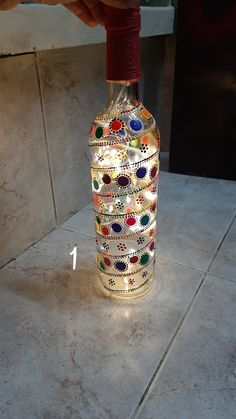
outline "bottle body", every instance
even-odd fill
[[[135,297],[146,293],[151,287],[154,277],[155,254],[156,248],[156,223],[158,188],[160,138],[158,129],[152,116],[137,99],[135,83],[126,85],[110,84],[110,97],[105,110],[95,120],[91,127],[89,141],[96,235],[97,251],[97,260],[100,284],[109,294],[118,297]]]

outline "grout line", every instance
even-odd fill
[[[227,229],[226,229],[225,233],[216,250],[213,255],[212,259],[210,261],[208,266],[206,270],[206,271],[208,274],[216,258],[218,253],[222,246],[224,241],[225,241],[226,236],[228,235],[229,231],[231,228],[236,218],[236,213],[235,213],[232,218],[229,224]]]
[[[176,329],[167,347],[152,376],[138,403],[133,413],[130,418],[131,419],[135,419],[146,398],[155,379],[157,379],[158,374],[166,359],[170,351],[173,346],[175,340],[191,308],[201,289],[203,283],[207,274],[205,273],[204,273],[201,280],[199,285],[193,296]]]
[[[152,376],[139,401],[135,409],[130,418],[131,419],[135,419],[139,413],[140,410],[147,397],[150,392],[153,383],[157,380],[162,367],[168,356],[180,331],[187,316],[191,308],[199,295],[206,277],[209,273],[211,267],[230,229],[233,223],[236,218],[236,212],[232,218],[221,240],[210,261],[206,270],[203,274],[203,276],[197,289],[194,294],[177,327],[177,328],[168,345]]]
[[[236,284],[236,280],[235,280],[225,277],[212,273],[208,273],[208,275],[212,277],[216,277],[217,279],[229,281],[234,283],[235,284]]]
[[[49,148],[48,141],[48,137],[47,126],[45,116],[44,106],[42,92],[42,88],[41,84],[40,73],[38,63],[37,55],[38,54],[34,53],[35,59],[35,64],[37,77],[39,92],[40,101],[42,118],[43,124],[44,133],[46,150],[48,164],[50,180],[52,195],[56,225],[57,225],[58,218],[56,204],[55,193],[53,181],[52,170],[52,166],[50,158]]]
[[[74,230],[71,230],[71,229],[60,226],[57,228],[64,230],[74,233],[82,237],[85,237],[91,239],[95,241],[96,240],[95,237],[86,235],[87,234],[80,233]]]
[[[186,268],[200,273],[205,273],[205,271],[200,269],[196,268],[186,265],[185,265],[182,263],[174,261],[170,259],[165,258],[158,256],[158,250],[157,252],[157,259],[159,259],[165,261],[166,261],[177,266]]]
[[[96,240],[95,237],[91,236],[81,233],[78,232],[74,230],[68,229],[70,228],[66,228],[59,226],[58,228],[62,229],[63,230],[71,232],[77,234],[77,235],[82,237],[83,238],[88,238],[95,241]]]
[[[38,240],[32,243],[27,247],[20,253],[15,257],[10,260],[1,266],[0,265],[0,270],[6,267],[19,258],[25,254],[23,253],[25,253],[32,248],[47,236],[57,229],[57,227],[52,227],[52,229],[47,232]]]

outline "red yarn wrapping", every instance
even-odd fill
[[[109,6],[105,6],[105,26],[107,34],[107,61],[106,78],[110,81],[124,81],[139,80],[141,72],[140,47],[140,39],[139,34],[141,26],[140,8],[132,9],[116,9]]]

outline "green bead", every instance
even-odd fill
[[[99,225],[101,224],[101,221],[99,216],[96,216],[96,220]]]
[[[140,259],[140,264],[142,265],[146,265],[148,262],[150,258],[149,254],[147,253],[146,253],[142,255]]]
[[[139,140],[138,139],[134,139],[129,142],[129,146],[134,148],[138,147],[139,143]]]
[[[104,262],[101,261],[100,264],[100,268],[105,271],[106,270],[106,266],[105,266]]]
[[[97,139],[100,139],[103,135],[103,129],[100,125],[96,130],[95,135]]]
[[[93,181],[94,188],[97,190],[99,189],[99,184],[97,180],[95,178]]]

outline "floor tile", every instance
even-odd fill
[[[159,207],[158,217],[159,241],[158,255],[162,258],[201,270],[205,270],[224,235],[235,211],[236,203],[236,186],[235,182],[193,177],[181,175],[175,175],[165,172],[161,172]],[[64,224],[63,227],[87,235],[91,237],[95,237],[95,230],[93,216],[92,205],[88,205]]]
[[[210,272],[217,275],[236,281],[236,219],[230,229],[223,243],[211,268]]]
[[[201,273],[182,267],[178,267],[166,261],[157,261],[157,280],[152,291],[143,298],[125,302],[105,298],[100,295],[95,286],[96,269],[94,260],[95,246],[94,240],[59,228],[42,240],[13,262],[0,271],[0,325],[1,345],[0,356],[0,416],[6,418],[46,418],[95,419],[128,418],[139,400],[179,323],[201,280]],[[78,247],[78,269],[72,272],[69,253],[76,243]]]
[[[62,225],[61,226],[62,228],[70,230],[91,237],[95,238],[95,229],[94,214],[92,202],[85,207],[83,208]]]
[[[214,253],[217,249],[231,221],[235,211],[236,205],[236,182],[187,176],[171,174],[171,173],[162,172],[160,178],[160,186],[159,209],[158,221],[159,235],[159,256],[175,262],[205,271]]]
[[[55,218],[45,139],[34,55],[30,54],[22,56],[6,57],[1,57],[0,74],[0,182],[0,267],[21,253],[33,243],[39,240],[55,226]]]
[[[186,319],[173,347],[162,369],[158,378],[150,388],[150,392],[137,418],[144,419],[199,419],[203,418],[212,419],[224,418],[229,419],[235,418],[236,406],[236,356],[235,352],[236,344],[236,312],[235,308],[236,298],[236,284],[230,281],[208,276],[195,303]]]

